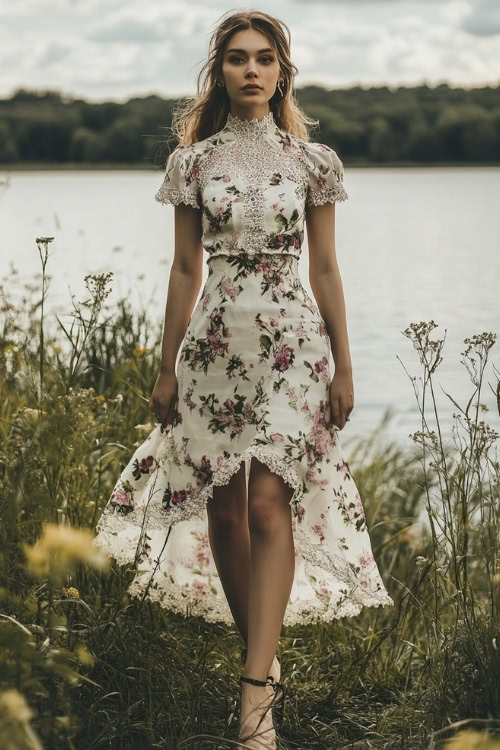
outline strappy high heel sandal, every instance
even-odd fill
[[[273,678],[274,681],[279,683],[281,675],[281,666],[276,656],[275,656],[272,663],[275,667],[275,674],[268,676]],[[247,648],[243,648],[241,651],[241,660],[244,665],[246,663],[247,653]]]
[[[249,750],[276,750],[276,737],[272,714],[272,709],[283,705],[284,699],[284,686],[280,682],[275,682],[271,675],[266,681],[259,680],[241,675],[239,681],[262,687],[271,687],[273,691],[270,697],[268,693],[268,700],[264,701],[253,708],[250,714],[246,715],[243,720],[240,715],[240,728],[238,742],[244,744],[239,744],[239,748],[246,748]],[[265,702],[267,704],[261,715],[255,728],[248,735],[248,731],[244,726],[247,722],[249,716],[263,706]]]
[[[281,674],[281,666],[279,661],[275,655],[272,663],[272,667],[274,664],[274,674],[268,675],[268,680],[271,680],[275,683],[280,686],[281,695],[281,699],[279,702],[279,712],[273,710],[274,718],[277,720],[280,731],[282,729],[284,717],[285,693],[284,685],[280,682]],[[241,651],[241,660],[244,665],[246,663],[247,653],[247,648],[243,648]],[[276,705],[274,709],[278,709],[278,705]]]

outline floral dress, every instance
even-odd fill
[[[358,614],[364,606],[394,605],[383,584],[372,550],[361,498],[341,447],[338,427],[330,422],[330,339],[318,308],[301,283],[297,267],[304,237],[305,207],[348,199],[343,184],[343,165],[335,151],[323,144],[303,141],[278,127],[271,111],[263,119],[242,120],[229,113],[222,131],[191,145],[179,145],[169,156],[163,182],[155,196],[159,203],[186,204],[201,209],[202,239],[209,274],[188,324],[177,360],[178,397],[172,426],[162,432],[158,422],[123,467],[98,523],[95,544],[123,564],[131,564],[136,572],[128,592],[158,602],[162,607],[187,615],[201,615],[205,620],[234,623],[210,549],[206,505],[215,487],[226,484],[244,461],[247,481],[253,456],[294,489],[290,502],[295,551],[295,576],[283,624],[319,622]]]

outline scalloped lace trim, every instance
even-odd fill
[[[200,204],[198,200],[197,195],[187,188],[180,189],[175,187],[162,184],[154,197],[158,203],[178,205],[180,203],[185,203],[196,208],[200,208]]]
[[[283,478],[295,490],[289,502],[291,506],[300,501],[304,493],[304,488],[292,463],[279,456],[274,449],[251,443],[242,453],[225,460],[214,472],[212,482],[202,489],[192,500],[171,508],[168,512],[164,511],[158,498],[151,503],[154,492],[153,487],[146,509],[139,508],[124,516],[116,513],[108,506],[103,512],[97,526],[98,534],[94,540],[94,544],[113,556],[120,565],[135,563],[143,544],[144,530],[164,530],[169,526],[197,515],[201,517],[206,503],[213,495],[213,487],[227,484],[242,462],[253,457],[265,464],[269,469]],[[328,549],[312,543],[300,523],[295,523],[294,535],[305,564],[305,572],[314,590],[316,578],[314,568],[319,568],[332,575],[345,586],[341,599],[325,601],[318,597],[313,600],[289,601],[284,619],[284,624],[312,623],[318,620],[326,621],[358,614],[363,607],[394,605],[394,601],[383,587],[378,591],[368,591],[362,587],[348,563]],[[200,615],[210,622],[222,621],[228,624],[235,624],[225,597],[205,596],[198,600],[187,588],[173,582],[165,575],[154,576],[156,571],[140,570],[128,590],[132,596],[141,597],[147,595],[150,600],[159,602],[161,606],[185,615]],[[129,530],[127,538],[118,533],[123,530]]]
[[[197,599],[193,596],[187,584],[183,587],[171,582],[166,576],[150,587],[150,576],[145,572],[140,577],[136,577],[129,587],[128,592],[132,597],[141,598],[147,593],[148,599],[158,603],[162,607],[185,616],[201,616],[208,622],[222,622],[228,625],[234,625],[234,619],[225,597],[204,597]],[[394,605],[393,601],[386,592],[380,592],[380,596],[366,593],[353,599],[348,595],[339,602],[324,603],[319,598],[308,600],[300,599],[288,602],[283,621],[284,626],[300,624],[313,624],[319,622],[330,622],[337,618],[357,616],[364,607],[378,607]]]
[[[308,205],[321,205],[327,202],[336,202],[343,201],[348,199],[348,195],[342,183],[340,182],[332,187],[325,186],[315,191],[310,191],[308,195],[307,202]]]

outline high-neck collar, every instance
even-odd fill
[[[251,119],[243,119],[232,115],[229,111],[224,128],[232,131],[241,136],[259,136],[274,131],[277,127],[274,119],[273,112],[270,110],[263,118],[259,119],[255,117]]]

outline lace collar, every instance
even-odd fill
[[[270,110],[267,115],[260,119],[256,117],[249,119],[243,119],[232,115],[229,111],[224,128],[226,130],[230,130],[238,135],[245,136],[258,136],[275,131],[277,127],[272,111]]]

